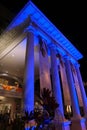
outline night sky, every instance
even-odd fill
[[[55,0],[32,0],[33,3],[42,11],[55,26],[65,35],[78,50],[82,53],[83,57],[80,61],[79,59],[80,67],[80,68],[82,76],[83,81],[87,81],[87,39],[87,20],[87,12],[86,1],[76,1],[72,0],[68,1],[60,0],[61,1]],[[0,3],[4,5],[7,8],[15,15],[12,16],[16,16],[17,14],[28,1],[29,0],[16,0],[12,1],[8,0],[0,0]],[[3,13],[2,11],[1,13]]]

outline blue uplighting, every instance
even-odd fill
[[[25,6],[14,19],[10,25],[9,24],[8,30],[14,28],[22,23],[30,16],[32,20],[36,23],[37,26],[41,28],[41,30],[42,30],[49,36],[49,40],[50,38],[53,39],[55,41],[56,41],[57,44],[60,45],[61,48],[65,48],[63,49],[66,50],[67,53],[71,54],[72,58],[73,56],[75,60],[78,60],[82,58],[83,57],[82,55],[66,37],[52,24],[42,12],[30,1],[25,5]],[[57,49],[59,48],[56,45]],[[53,44],[52,42],[51,44]]]

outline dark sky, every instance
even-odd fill
[[[87,20],[87,12],[86,1],[82,0],[84,1],[68,0],[70,1],[64,0],[59,0],[61,1],[55,0],[32,0],[33,3],[42,11],[55,26],[66,36],[79,51],[83,54],[83,57],[80,61],[79,59],[80,67],[80,68],[82,76],[83,81],[87,81],[87,39]],[[28,1],[29,0],[11,0],[13,1],[7,0],[0,0],[0,4],[1,3],[7,8],[15,15],[12,16],[16,16],[17,14]]]

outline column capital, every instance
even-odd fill
[[[48,46],[50,49],[55,50],[56,50],[56,46],[52,43],[51,42]]]
[[[24,31],[25,33],[32,32],[33,34],[37,34],[37,32],[35,28],[32,24],[31,22],[30,24]]]
[[[75,67],[78,67],[79,69],[80,65],[79,63],[75,63]]]
[[[69,60],[70,62],[70,57],[67,55],[66,55],[62,57],[66,60]]]
[[[45,42],[47,42],[46,39],[44,39],[40,34],[39,35],[37,31],[37,35],[38,39],[40,39]]]

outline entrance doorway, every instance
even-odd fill
[[[4,114],[7,113],[9,114],[11,119],[13,119],[17,116],[21,116],[22,110],[22,100],[17,98],[12,97],[14,98],[10,97],[0,96],[0,113]]]

